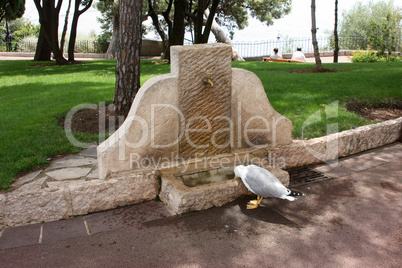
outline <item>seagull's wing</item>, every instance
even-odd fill
[[[288,195],[290,191],[271,173],[265,169],[259,167],[254,165],[249,165],[251,166],[247,166],[247,172],[245,178],[245,183],[252,192],[260,196],[265,197],[272,197],[283,198]]]

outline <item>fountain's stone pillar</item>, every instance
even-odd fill
[[[171,48],[171,71],[177,75],[178,81],[178,107],[182,114],[180,129],[179,156],[184,159],[188,158],[201,157],[225,153],[229,153],[231,149],[230,139],[231,133],[231,98],[232,90],[231,47],[226,45],[218,44],[211,45],[202,44],[190,46],[177,46]],[[209,78],[212,84],[204,81]]]

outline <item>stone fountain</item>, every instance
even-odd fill
[[[233,178],[233,167],[241,163],[254,163],[269,169],[287,186],[289,179],[288,173],[277,168],[268,166],[267,149],[292,143],[292,122],[272,109],[261,81],[255,74],[246,70],[231,67],[232,47],[224,44],[202,44],[189,46],[175,46],[171,48],[171,73],[151,78],[139,90],[127,118],[120,128],[97,148],[100,179],[115,179],[131,177],[140,190],[135,192],[145,193],[143,200],[158,196],[175,213],[204,209],[214,206],[220,206],[248,193],[240,180]]]
[[[0,224],[10,226],[38,222],[52,221],[133,204],[159,197],[173,212],[178,213],[194,210],[200,210],[222,205],[248,193],[240,180],[233,178],[233,166],[242,163],[254,163],[269,169],[287,186],[289,178],[288,173],[276,167],[287,168],[321,163],[400,141],[402,130],[402,118],[348,130],[309,140],[291,140],[291,122],[276,112],[271,106],[260,80],[252,73],[241,69],[231,68],[231,47],[215,43],[214,45],[198,45],[172,48],[172,58],[171,73],[149,79],[139,91],[125,122],[114,134],[97,148],[98,165],[90,148],[75,156],[70,156],[57,160],[43,171],[35,171],[17,180],[13,186],[14,190],[0,195]],[[321,170],[338,173],[340,168],[324,165]],[[99,164],[100,180],[95,174]]]

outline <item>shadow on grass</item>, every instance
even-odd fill
[[[63,65],[46,65],[50,62],[39,63],[33,61],[19,60],[13,61],[0,61],[0,77],[25,75],[29,77],[48,75],[56,75],[79,74],[90,73],[96,76],[110,76],[113,80],[115,75],[116,60],[103,60],[83,61],[85,64]],[[170,65],[164,64],[153,64],[158,61],[146,60],[141,60],[141,75],[146,76],[154,76],[170,72]]]
[[[88,72],[93,72],[98,75],[107,73],[114,74],[114,69],[116,64],[115,60],[88,61],[85,61],[85,64],[63,65],[44,65],[47,63],[40,63],[32,61],[22,61],[19,60],[15,61],[0,61],[0,76],[10,76],[25,75],[29,76],[46,75],[53,75],[68,74]]]

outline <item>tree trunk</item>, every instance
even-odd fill
[[[170,36],[169,37],[169,44],[170,46],[177,45],[183,45],[184,41],[185,29],[185,24],[184,22],[185,18],[186,4],[186,0],[175,0],[174,3],[175,10],[174,13],[174,18],[172,32]]]
[[[41,25],[36,49],[34,59],[34,61],[50,61],[51,59],[51,49],[46,40],[44,36],[43,29],[43,28]]]
[[[334,56],[333,62],[338,64],[339,45],[338,40],[338,5],[338,0],[335,0],[335,17],[334,34],[334,41],[335,45]]]
[[[6,46],[6,50],[7,52],[11,52],[12,50],[12,45],[11,38],[8,26],[8,21],[7,19],[5,20],[6,24],[5,22],[6,28],[6,34],[5,38]]]
[[[198,44],[201,43],[208,43],[209,36],[216,11],[220,0],[214,0],[212,1],[211,10],[209,11],[209,15],[206,20],[204,29],[203,30],[204,21],[204,17],[205,11],[208,7],[210,0],[198,0],[198,6],[196,10],[196,14],[194,24],[194,35],[195,33],[194,43]]]
[[[199,43],[203,43],[202,34],[202,29],[204,21],[204,17],[205,4],[206,0],[198,0],[198,6],[196,10],[194,25],[194,43],[199,44]]]
[[[151,18],[153,22],[153,24],[155,28],[162,40],[162,46],[163,56],[166,60],[168,57],[169,42],[168,37],[163,30],[159,22],[158,16],[155,12],[152,5],[152,1],[150,0],[148,0],[148,4],[149,8],[148,10],[148,14]]]
[[[117,53],[118,53],[119,37],[120,33],[119,14],[119,12],[113,16],[113,30],[111,40],[108,47],[106,54],[106,58],[109,59],[113,59],[115,58]]]
[[[69,0],[69,1],[65,17],[65,20],[63,29],[61,37],[60,46],[61,51],[63,54],[64,50],[65,38],[66,36],[68,24],[68,19],[72,0]]]
[[[114,103],[116,111],[125,115],[127,115],[136,94],[140,87],[140,52],[142,36],[142,31],[141,27],[142,21],[142,1],[134,0],[126,0],[124,1],[120,1],[119,14],[120,12],[120,21],[119,52],[117,57],[116,72],[116,83],[114,99]]]
[[[55,0],[43,1],[43,6],[41,6],[41,0],[34,0],[37,9],[39,14],[39,21],[41,25],[41,31],[45,39],[53,53],[57,64],[61,65],[63,64],[67,64],[67,60],[64,58],[59,46],[58,35],[59,14],[62,2],[62,0],[58,0],[56,7],[55,4]]]
[[[166,44],[165,55],[164,53],[164,58],[169,60],[170,62],[170,37],[172,36],[173,24],[171,20],[170,19],[170,14],[173,3],[173,0],[169,0],[167,8],[162,14],[164,18],[168,28],[168,32],[167,36],[168,36]]]
[[[233,46],[230,39],[224,32],[220,25],[214,20],[213,19],[211,26],[211,30],[215,37],[218,42],[224,43],[232,46],[232,60],[235,61],[245,61],[238,53],[234,47]],[[210,13],[208,8],[204,12],[205,16],[208,17]]]
[[[70,36],[68,48],[68,61],[74,61],[74,52],[76,39],[77,33],[77,27],[79,15],[78,16],[77,9],[74,13],[73,20],[72,20]],[[81,0],[77,0],[75,1],[79,1]]]
[[[211,31],[212,23],[215,22],[214,18],[220,0],[213,0],[211,8],[210,13],[207,17],[207,20],[205,25],[204,30],[202,34],[202,43],[208,43],[209,36]],[[207,8],[207,5],[204,10],[204,12]]]
[[[70,37],[69,41],[68,52],[68,60],[70,61],[74,61],[74,53],[77,31],[78,20],[81,14],[82,14],[88,10],[92,4],[92,0],[87,1],[85,7],[81,10],[79,10],[82,1],[80,0],[75,0],[75,7],[73,19],[71,27]]]
[[[173,0],[169,0],[169,2],[167,8],[162,14],[168,27],[168,37],[170,37],[172,33],[173,24],[169,17],[170,15],[171,10],[173,2]]]
[[[67,63],[67,60],[65,59],[59,46],[58,32],[59,18],[59,8],[58,10],[53,8],[50,15],[51,20],[46,22],[45,25],[45,29],[48,28],[48,32],[50,33],[49,37],[47,38],[55,58],[57,64],[59,65],[63,65]],[[45,32],[45,38],[47,35],[45,30]]]
[[[311,5],[311,9],[312,27],[312,36],[314,51],[315,60],[317,68],[320,72],[323,69],[319,53],[318,44],[316,36],[317,29],[316,24],[316,18],[315,13],[316,9],[315,0],[312,0]]]

